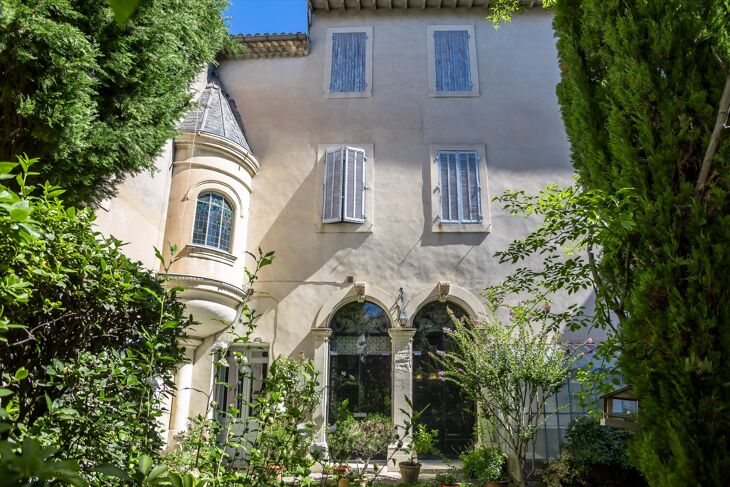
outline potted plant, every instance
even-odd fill
[[[446,472],[438,473],[435,478],[436,481],[439,485],[439,487],[457,487],[459,486],[456,475],[455,468],[454,466],[449,466],[449,468]]]
[[[483,469],[478,478],[486,481],[487,487],[508,487],[509,483],[506,465],[507,455],[496,448],[483,449],[485,462],[484,463]]]
[[[438,434],[438,430],[430,430],[423,424],[418,424],[413,431],[411,441],[407,445],[405,449],[410,459],[399,463],[399,468],[402,482],[408,484],[417,482],[422,464],[417,461],[417,455],[428,455],[434,451],[435,436]]]

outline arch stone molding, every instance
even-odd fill
[[[243,219],[243,203],[240,196],[233,186],[223,181],[217,180],[204,180],[194,184],[188,188],[184,195],[183,200],[196,200],[200,194],[207,192],[216,192],[222,195],[233,204],[235,213],[238,218]]]
[[[381,307],[388,317],[390,321],[390,327],[393,328],[397,322],[396,305],[395,307],[396,296],[392,295],[377,287],[367,282],[358,282],[335,292],[326,300],[320,309],[316,317],[313,325],[313,329],[324,328],[328,328],[332,317],[336,311],[346,304],[355,301],[369,301]],[[364,292],[362,292],[362,285],[364,285]]]
[[[425,305],[433,301],[451,301],[461,306],[471,318],[475,319],[486,314],[486,309],[481,298],[462,287],[449,283],[447,286],[445,281],[440,281],[431,288],[422,290],[415,294],[408,302],[405,308],[408,318],[408,327],[413,327],[415,315]],[[443,294],[443,290],[448,288],[448,294]]]

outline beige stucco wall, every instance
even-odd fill
[[[309,57],[224,61],[220,71],[223,83],[242,113],[247,137],[262,167],[254,180],[247,247],[276,251],[277,261],[262,274],[259,289],[269,294],[256,305],[263,314],[257,331],[272,344],[274,354],[312,353],[310,330],[317,322],[321,307],[337,292],[347,294],[346,276],[366,282],[369,289],[377,287],[393,307],[402,286],[407,298],[429,296],[438,281],[446,280],[476,296],[488,285],[499,281],[510,269],[497,264],[492,254],[526,231],[525,223],[506,214],[496,203],[490,203],[491,233],[441,233],[432,231],[430,166],[430,144],[485,144],[489,182],[482,187],[493,197],[510,188],[536,192],[550,182],[570,182],[569,150],[554,91],[559,77],[550,13],[533,10],[495,31],[481,10],[440,10],[316,12],[311,29],[311,51]],[[319,145],[338,143],[373,144],[374,177],[366,196],[375,200],[372,232],[318,233],[318,202],[323,177],[317,170],[317,152]],[[480,97],[473,98],[431,98],[428,93],[427,27],[431,24],[474,24],[477,47]],[[373,26],[373,97],[335,100],[324,96],[326,28]]]
[[[155,172],[147,171],[126,179],[119,187],[116,197],[103,203],[96,211],[97,217],[96,224],[100,232],[107,236],[111,235],[128,244],[124,247],[124,253],[130,258],[141,261],[147,268],[158,270],[159,264],[154,252],[155,247],[163,250],[165,226],[172,166],[172,144],[170,140],[163,148],[160,155],[155,161]]]

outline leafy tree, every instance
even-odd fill
[[[555,20],[562,77],[558,92],[575,165],[586,188],[623,196],[631,211],[633,223],[618,231],[617,238],[601,241],[603,256],[597,273],[604,289],[621,305],[621,370],[640,398],[639,466],[652,485],[673,485],[690,482],[721,486],[730,475],[730,387],[730,371],[726,365],[730,356],[730,258],[725,243],[730,240],[729,198],[730,141],[725,137],[713,148],[718,118],[718,104],[724,97],[725,121],[730,93],[730,4],[725,0],[659,0],[642,2],[561,0],[557,3]]]
[[[215,56],[228,42],[227,31],[221,16],[227,0],[148,0],[140,2],[132,16],[119,26],[107,0],[0,0],[0,160],[10,160],[23,153],[32,153],[42,159],[37,168],[45,178],[68,189],[66,200],[73,203],[93,203],[113,195],[115,186],[128,175],[151,168],[165,141],[174,136],[176,123],[190,106],[190,84],[205,64],[214,61]],[[129,0],[114,0],[112,4],[123,11]],[[117,19],[122,20],[134,11],[129,9]]]
[[[689,482],[720,486],[730,475],[730,387],[730,369],[726,366],[730,353],[730,257],[725,244],[730,239],[729,198],[730,141],[724,134],[730,101],[730,4],[727,0],[648,0],[639,2],[594,0],[556,0],[554,21],[561,74],[558,95],[572,151],[573,162],[585,190],[618,197],[631,217],[627,226],[615,225],[611,239],[599,238],[600,258],[596,263],[595,282],[612,304],[620,324],[621,370],[639,395],[641,432],[636,450],[638,465],[651,485],[672,485]],[[603,219],[617,221],[612,214],[599,208]]]
[[[176,289],[169,289],[150,271],[122,255],[118,241],[101,237],[93,228],[93,212],[68,207],[58,198],[64,191],[47,184],[41,187],[28,184],[32,160],[21,158],[17,164],[0,163],[0,180],[12,176],[19,192],[0,184],[0,324],[0,379],[5,386],[0,406],[5,410],[0,435],[18,447],[28,438],[39,440],[44,448],[43,460],[59,455],[65,460],[79,460],[87,474],[94,465],[107,462],[124,469],[141,452],[155,453],[161,444],[157,421],[162,411],[162,397],[172,386],[170,380],[183,356],[178,344],[191,320],[184,318],[183,305],[175,300]]]
[[[545,402],[559,392],[569,375],[570,371],[582,352],[580,346],[571,350],[556,343],[556,335],[546,327],[535,329],[533,323],[544,323],[546,311],[524,306],[504,306],[509,312],[511,320],[501,320],[499,307],[493,305],[491,315],[483,322],[453,320],[456,329],[444,328],[448,338],[447,349],[431,355],[442,370],[437,375],[443,380],[451,381],[458,385],[470,399],[474,400],[487,420],[491,422],[498,437],[516,462],[516,468],[511,473],[517,485],[526,485],[526,462],[527,450],[535,434],[552,414],[545,414]]]

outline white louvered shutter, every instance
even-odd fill
[[[363,32],[351,32],[347,33],[332,33],[332,59],[330,83],[330,92],[337,93],[345,93],[364,92],[366,88],[366,60],[367,34]]]
[[[358,223],[363,223],[365,220],[365,166],[366,156],[364,150],[350,147],[346,147],[345,152],[344,196],[344,206],[343,221]]]
[[[469,31],[434,31],[435,88],[437,92],[464,92],[472,90],[471,68],[469,56]]]
[[[337,147],[326,151],[325,156],[323,191],[323,204],[322,221],[326,223],[340,222],[342,218],[342,209],[343,157],[344,147]]]

